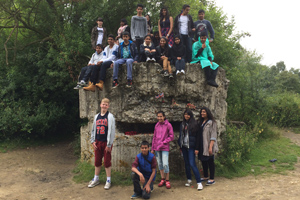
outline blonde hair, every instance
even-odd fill
[[[109,105],[110,101],[108,98],[103,98],[101,101],[101,103],[108,103]]]

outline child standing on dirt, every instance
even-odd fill
[[[151,192],[153,189],[153,181],[155,180],[156,174],[156,160],[154,154],[150,153],[149,150],[149,144],[147,141],[143,141],[140,148],[141,152],[141,153],[136,156],[135,160],[132,165],[132,170],[131,177],[133,182],[134,188],[134,193],[131,197],[132,199],[136,198],[141,197],[145,199],[149,199],[150,197]],[[141,189],[140,183],[142,183],[143,187],[143,189]]]
[[[158,123],[155,126],[152,144],[151,153],[156,153],[156,157],[161,176],[161,180],[159,184],[158,183],[158,187],[162,187],[165,184],[167,189],[170,189],[171,187],[169,179],[169,144],[174,138],[173,128],[166,118],[165,114],[163,111],[159,111],[157,114]]]
[[[184,160],[185,164],[185,169],[187,178],[187,182],[184,186],[189,187],[192,185],[192,181],[191,170],[191,168],[193,172],[197,183],[197,189],[202,191],[203,187],[201,183],[201,179],[200,174],[195,161],[195,152],[197,137],[199,130],[197,122],[194,117],[193,112],[188,109],[184,112],[183,117],[183,121],[181,125],[180,126],[180,131],[178,141]]]
[[[209,186],[215,184],[214,178],[215,170],[214,158],[214,154],[218,152],[217,137],[217,125],[215,120],[211,112],[207,107],[203,107],[200,111],[200,117],[198,122],[200,130],[197,138],[195,154],[198,155],[199,160],[201,160],[203,168],[204,176],[205,177],[201,180],[207,181],[206,186]],[[208,168],[210,172],[210,177],[208,177]]]
[[[114,139],[115,135],[115,120],[113,115],[108,111],[109,105],[109,99],[105,98],[101,101],[100,108],[101,106],[101,112],[95,115],[92,128],[91,135],[91,142],[94,148],[95,156],[95,175],[93,179],[89,182],[88,187],[90,188],[94,187],[99,184],[100,184],[99,177],[100,172],[102,164],[102,159],[104,156],[104,163],[107,179],[104,189],[108,190],[111,186],[111,152]]]

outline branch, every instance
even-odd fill
[[[14,31],[17,26],[17,21],[14,27],[9,36],[4,44],[4,46],[6,54],[6,64],[8,65],[9,64],[8,61],[8,56],[7,43],[11,37]]]

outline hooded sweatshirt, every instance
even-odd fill
[[[211,69],[215,70],[220,66],[216,63],[214,62],[213,61],[211,66],[211,61],[215,60],[214,59],[214,56],[209,45],[209,40],[207,39],[205,43],[206,45],[206,46],[203,50],[202,45],[202,44],[199,36],[199,40],[193,44],[192,49],[192,59],[191,63],[196,63],[200,62],[202,69],[209,66]],[[198,52],[200,49],[200,54],[198,54]]]
[[[180,43],[178,44],[174,43],[171,49],[171,56],[173,61],[176,61],[177,59],[177,57],[181,57],[181,58],[185,59],[186,55],[186,48],[183,44],[181,40],[180,39]],[[176,37],[175,35],[174,40]]]
[[[171,124],[167,121],[169,120],[165,120],[164,122],[158,122],[155,126],[153,138],[152,142],[152,146],[151,150],[158,151],[169,151],[169,142],[171,142],[174,138],[173,128]]]

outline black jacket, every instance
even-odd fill
[[[165,50],[163,54],[163,55],[162,54],[161,51],[162,53],[162,47],[161,49],[160,45],[156,47],[156,53],[155,57],[157,61],[159,61],[161,57],[162,56],[164,55],[164,56],[168,57],[169,62],[171,59],[171,48],[168,47],[168,44],[166,44]],[[167,51],[167,53],[165,52]],[[167,47],[167,50],[166,49]]]

